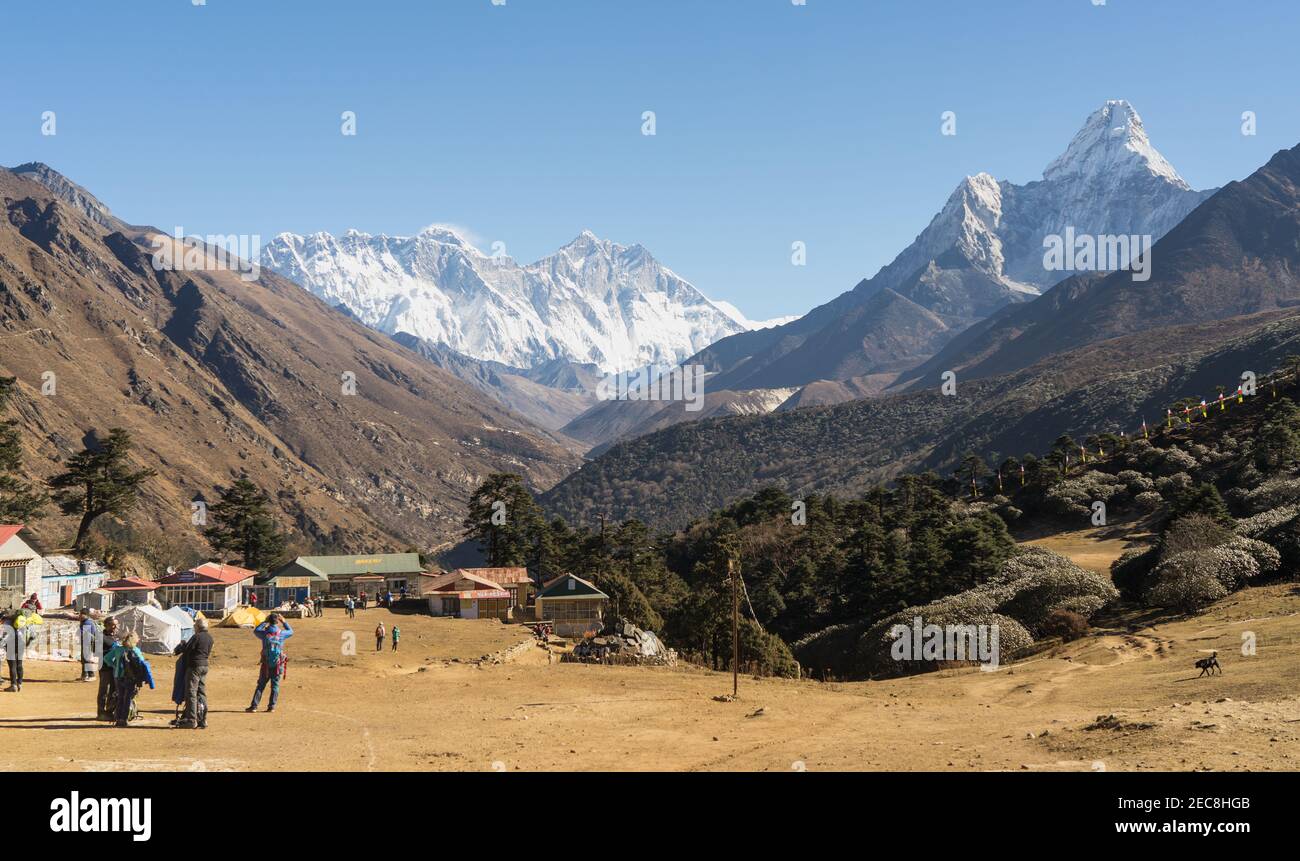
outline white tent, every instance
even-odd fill
[[[181,627],[180,638],[182,642],[187,640],[194,634],[194,618],[182,608],[178,606],[174,606],[165,611],[165,614],[173,619]]]
[[[176,646],[182,641],[182,626],[176,617],[149,605],[132,605],[109,615],[117,620],[121,633],[134,632],[140,637],[139,649],[144,652],[154,654],[171,654]]]

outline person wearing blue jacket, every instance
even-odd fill
[[[249,706],[245,712],[256,712],[267,683],[271,686],[270,698],[266,712],[273,712],[279,697],[280,684],[286,673],[287,658],[284,652],[285,641],[295,633],[281,615],[276,613],[254,629],[254,633],[261,641],[262,647],[258,683]]]
[[[130,632],[120,641],[116,643],[105,657],[104,664],[113,670],[117,694],[115,727],[127,727],[137,690],[145,683],[154,690],[155,684],[150,665],[138,647],[139,637],[135,632]]]

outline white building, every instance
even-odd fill
[[[40,594],[44,564],[41,556],[18,536],[24,525],[0,525],[0,611],[17,609],[27,597],[34,593]]]

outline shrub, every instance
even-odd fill
[[[1269,576],[1275,574],[1280,570],[1282,561],[1281,555],[1277,549],[1266,543],[1255,539],[1237,536],[1228,544],[1230,548],[1245,552],[1256,562],[1260,575]]]
[[[1139,493],[1135,496],[1134,501],[1141,509],[1149,512],[1153,512],[1159,509],[1164,503],[1164,499],[1161,494],[1153,490]]]
[[[1127,550],[1111,565],[1111,574],[1113,583],[1124,596],[1132,600],[1138,600],[1149,586],[1148,580],[1159,559],[1159,549],[1155,546]]]
[[[1145,601],[1149,606],[1165,607],[1190,612],[1201,608],[1224,596],[1258,574],[1260,569],[1259,564],[1246,552],[1226,546],[1218,546],[1208,550],[1183,552],[1163,560],[1154,572],[1153,582],[1146,592]]]
[[[1300,479],[1288,476],[1270,479],[1257,487],[1242,494],[1240,503],[1248,513],[1253,514],[1300,502]]]
[[[1251,538],[1258,538],[1264,534],[1274,530],[1295,519],[1300,512],[1300,505],[1289,505],[1279,508],[1262,512],[1254,516],[1237,521],[1236,530],[1239,535]]]
[[[1038,631],[1048,615],[1057,610],[1066,610],[1088,618],[1102,607],[1118,598],[1118,591],[1106,577],[1083,568],[1062,556],[1051,553],[1013,561],[1019,564],[1004,564],[1003,571],[985,586],[998,592],[997,611],[1010,616],[1032,631]]]
[[[740,627],[740,653],[742,662],[753,663],[759,675],[792,678],[799,676],[799,668],[790,649],[778,636],[764,630],[751,619],[742,619]]]
[[[1155,466],[1156,470],[1167,475],[1173,475],[1181,472],[1183,473],[1197,468],[1199,464],[1196,458],[1176,446],[1172,446],[1161,453]]]
[[[1243,550],[1224,545],[1212,549],[1206,552],[1213,575],[1230,591],[1240,588],[1248,581],[1258,576],[1260,572],[1260,566],[1251,555]]]
[[[1045,504],[1049,512],[1064,516],[1089,516],[1093,502],[1099,500],[1111,504],[1121,503],[1127,494],[1127,488],[1113,476],[1094,470],[1060,482],[1049,489],[1045,495]]]
[[[1206,571],[1177,569],[1166,569],[1162,566],[1161,578],[1148,589],[1144,600],[1148,606],[1161,607],[1188,612],[1194,612],[1226,596],[1229,592],[1216,577]]]
[[[1210,517],[1202,514],[1189,514],[1170,522],[1160,540],[1160,557],[1161,561],[1182,553],[1208,550],[1214,547],[1229,543],[1237,537],[1233,531]]]
[[[1050,612],[1044,619],[1040,627],[1040,634],[1044,636],[1053,636],[1060,637],[1066,643],[1080,638],[1086,635],[1089,629],[1088,621],[1079,614],[1063,609],[1057,609]]]
[[[1156,479],[1154,483],[1155,489],[1168,500],[1178,493],[1191,487],[1194,483],[1190,475],[1184,471],[1170,476],[1164,476]]]
[[[971,589],[924,605],[900,611],[871,626],[859,640],[853,663],[856,672],[878,676],[920,672],[938,668],[933,661],[899,661],[892,655],[895,625],[911,626],[918,615],[925,625],[998,625],[1000,656],[1007,657],[1033,643],[1032,629],[1039,629],[1054,612],[1065,611],[1085,619],[1119,595],[1107,578],[1082,568],[1064,557],[1041,547],[1018,548],[991,580]],[[845,633],[843,629],[818,645],[827,647]]]
[[[997,630],[999,662],[1004,660],[1032,644],[1033,639],[1027,630],[1014,619],[991,611],[983,595],[971,594],[981,592],[978,588],[925,605],[905,609],[873,625],[858,642],[854,663],[858,672],[877,677],[913,674],[938,669],[951,663],[928,660],[897,660],[894,655],[896,638],[893,631],[898,625],[910,629],[918,616],[924,625],[986,626]]]

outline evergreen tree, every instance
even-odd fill
[[[475,540],[490,567],[511,567],[535,564],[547,550],[542,537],[546,527],[542,512],[525,486],[522,476],[511,473],[490,474],[472,495],[463,525],[465,538]]]
[[[80,517],[73,548],[80,550],[84,547],[91,526],[95,520],[104,515],[122,516],[131,510],[137,502],[139,489],[143,482],[156,474],[153,469],[132,470],[128,462],[132,444],[129,433],[121,428],[111,428],[107,438],[94,447],[89,447],[69,458],[66,470],[50,479],[48,484],[54,491],[53,496],[63,514]]]
[[[0,523],[25,524],[41,517],[48,498],[44,492],[21,477],[22,456],[18,423],[11,419],[0,422]],[[16,377],[0,377],[0,410],[4,409],[16,383]]]
[[[202,531],[212,548],[225,559],[225,553],[238,553],[242,567],[260,571],[272,569],[282,563],[287,537],[278,527],[271,511],[269,496],[246,478],[241,477],[222,493],[222,498],[208,509],[212,524]]]
[[[1179,492],[1169,504],[1167,522],[1171,523],[1182,517],[1192,514],[1201,514],[1227,526],[1233,526],[1235,522],[1217,488],[1213,484],[1203,482]]]

